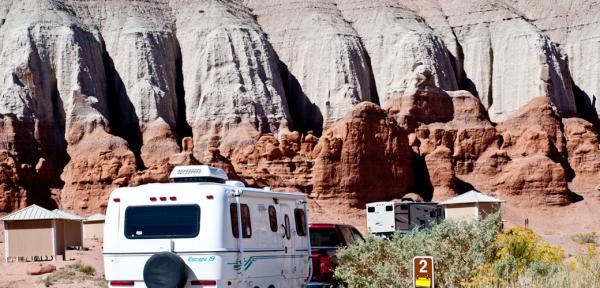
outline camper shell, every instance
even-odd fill
[[[134,187],[117,189],[110,194],[105,223],[103,252],[106,278],[110,287],[153,287],[145,271],[153,271],[149,260],[154,255],[170,254],[183,261],[185,280],[182,287],[303,287],[310,277],[311,262],[309,257],[310,247],[307,219],[306,197],[301,194],[274,192],[245,187],[241,182],[227,181],[225,173],[221,170],[206,166],[176,167],[170,178],[177,183],[151,184]],[[178,172],[185,174],[189,177],[177,177]],[[174,271],[174,275],[182,271]]]
[[[444,218],[444,210],[438,203],[430,202],[416,202],[409,200],[391,201],[368,203],[366,209],[367,228],[369,233],[382,236],[390,236],[397,231],[401,233],[408,233],[417,227],[426,229],[430,227],[432,223],[440,223]]]

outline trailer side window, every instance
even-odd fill
[[[375,207],[368,207],[368,212],[371,213],[375,212]]]
[[[277,214],[276,209],[274,206],[270,205],[268,208],[268,212],[269,218],[270,228],[272,232],[276,232],[278,231]]]
[[[251,224],[250,210],[248,204],[240,204],[242,223],[243,238],[251,238],[252,233]],[[237,206],[234,202],[230,206],[231,221],[232,227],[232,232],[234,237],[239,239],[238,227]]]
[[[285,237],[289,240],[291,238],[290,227],[290,223],[289,218],[287,214],[286,213],[284,217],[285,227]]]
[[[393,206],[392,205],[388,205],[387,207],[386,205],[386,211],[393,211]]]
[[[298,236],[306,236],[306,230],[305,213],[303,209],[295,209],[294,211],[294,215],[296,227],[296,231]]]

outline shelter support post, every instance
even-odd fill
[[[53,260],[56,261],[57,255],[57,246],[56,248],[57,243],[56,239],[57,235],[56,230],[56,220],[53,219],[52,222],[52,250]]]
[[[9,241],[8,232],[9,234],[8,226],[6,221],[5,220],[3,224],[4,230],[4,250],[5,262],[8,263],[9,253]]]

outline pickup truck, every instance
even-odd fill
[[[338,248],[347,246],[359,242],[364,241],[364,238],[356,228],[350,225],[338,224],[329,224],[315,223],[309,225],[310,237],[312,252],[311,254],[313,270],[311,281],[309,282],[308,287],[333,287],[340,286],[341,283],[337,283],[333,277],[333,273],[338,263],[336,253]]]

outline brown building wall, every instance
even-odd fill
[[[81,247],[83,242],[82,235],[82,225],[80,221],[62,221],[64,226],[64,241],[66,247]]]
[[[45,256],[54,256],[52,242],[53,235],[52,220],[32,220],[30,221],[6,222],[7,233],[8,247],[8,257],[22,257]]]
[[[104,221],[91,221],[89,222],[84,222],[84,238],[87,239],[98,238],[96,239],[103,240]]]
[[[482,219],[486,217],[487,215],[492,214],[496,212],[500,209],[500,203],[479,203],[479,215],[480,219]]]
[[[471,220],[476,218],[477,213],[475,203],[469,203],[467,204],[451,204],[446,206],[445,211],[445,219],[462,220]]]

